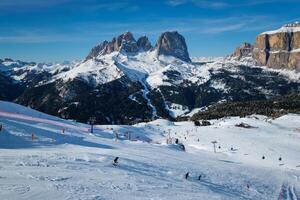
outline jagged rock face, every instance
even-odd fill
[[[127,32],[115,38],[113,38],[111,42],[105,41],[98,45],[94,47],[86,58],[86,60],[93,58],[95,58],[100,55],[104,55],[112,53],[117,51],[121,52],[122,51],[128,53],[136,53],[139,51],[148,51],[153,49],[149,39],[145,36],[140,37],[137,42],[131,32]],[[158,55],[162,55],[173,56],[189,63],[191,60],[189,56],[186,43],[184,37],[177,32],[164,32],[159,38],[156,45]]]
[[[158,40],[156,46],[158,55],[164,55],[173,56],[187,62],[191,62],[191,59],[189,58],[189,54],[188,52],[186,43],[184,37],[177,32],[176,31],[174,32],[166,32],[161,35]]]
[[[130,53],[136,53],[139,49],[137,43],[132,34],[133,33],[127,32],[121,35],[116,38],[113,38],[113,40],[111,42],[105,41],[98,45],[93,48],[89,54],[86,59],[94,58],[100,55],[104,55],[109,54],[115,51],[124,51]]]
[[[98,45],[93,48],[92,49],[86,58],[87,59],[89,59],[97,57],[99,55],[103,55],[108,54],[114,51],[114,47],[112,42],[105,41],[103,42],[102,43]]]
[[[253,53],[253,56],[260,65],[265,65],[272,68],[288,69],[292,70],[296,70],[300,71],[300,25],[299,24],[291,26],[291,25],[283,27],[277,31],[268,32],[261,34],[257,36],[255,45]]]
[[[294,32],[293,35],[291,42],[291,48],[294,49],[299,49],[300,47],[300,32]]]
[[[122,51],[122,50],[129,53],[134,53],[138,51],[138,47],[136,41],[133,36],[132,33],[128,32],[126,32],[118,37],[115,44],[115,50],[118,51]]]
[[[233,54],[232,55],[233,57],[237,57],[239,59],[243,57],[249,56],[252,55],[253,47],[250,43],[243,43],[243,45],[237,48]]]
[[[137,42],[137,45],[139,49],[144,51],[148,51],[152,49],[152,46],[148,38],[149,37],[143,36],[139,38]]]

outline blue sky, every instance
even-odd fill
[[[220,56],[229,54],[244,41],[254,42],[256,35],[261,32],[278,28],[285,23],[300,20],[299,10],[300,6],[299,0],[194,0],[152,0],[148,1],[138,0],[121,0],[117,1],[111,0],[0,0],[0,58],[7,57],[29,61],[46,62],[71,60],[84,58],[92,47],[104,40],[109,40],[113,37],[129,30],[137,37],[146,34],[154,45],[161,32],[172,30],[176,30],[185,36],[191,56]]]

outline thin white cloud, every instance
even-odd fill
[[[192,4],[198,7],[205,8],[220,9],[224,8],[241,7],[253,6],[257,5],[275,3],[292,3],[299,2],[299,0],[285,0],[284,2],[281,0],[242,0],[238,1],[226,0],[181,0],[167,0],[166,3],[171,6],[178,6],[186,4]]]
[[[24,9],[24,10],[28,9],[30,10],[39,7],[65,6],[66,8],[73,9],[73,8],[80,9],[80,11],[97,11],[101,10],[116,11],[120,10],[127,11],[135,11],[139,9],[138,3],[135,3],[131,1],[122,0],[118,1],[102,0],[101,1],[95,0],[0,0],[0,9],[8,9],[6,10],[13,12],[15,8],[16,9]]]
[[[232,24],[220,26],[213,27],[209,27],[206,29],[202,30],[202,33],[221,33],[233,31],[240,30],[245,27],[246,24],[244,23],[241,23],[237,24]]]
[[[66,32],[59,30],[44,28],[34,29],[30,27],[21,29],[17,27],[12,27],[8,30],[5,26],[6,32],[10,35],[3,35],[4,27],[0,28],[0,43],[40,43],[63,42],[80,42],[84,41],[93,42],[100,42],[103,40],[109,40],[113,37],[118,35],[126,31],[130,31],[136,35],[147,35],[156,38],[161,32],[176,30],[184,34],[220,34],[228,32],[256,32],[258,33],[270,29],[277,28],[287,22],[282,19],[273,18],[265,16],[230,16],[232,17],[214,18],[167,18],[138,22],[117,22],[103,23],[95,22],[83,23],[69,24],[67,28],[69,32]]]
[[[187,3],[191,3],[199,7],[206,8],[215,8],[215,9],[227,7],[229,5],[226,2],[218,1],[200,0],[170,0],[166,3],[172,6],[177,6],[182,5]]]

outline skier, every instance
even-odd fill
[[[279,161],[282,161],[282,159],[283,158],[279,157]]]
[[[185,179],[188,179],[189,175],[189,173],[188,171],[185,175]]]
[[[35,139],[35,135],[36,134],[32,133],[32,141],[36,140]]]
[[[179,139],[177,138],[176,137],[175,144],[178,144],[179,143]]]
[[[185,151],[185,146],[182,144],[180,144],[180,148],[184,151]]]
[[[265,156],[262,156],[262,159],[265,159]]]
[[[221,149],[221,146],[218,146],[219,149]]]
[[[246,185],[248,190],[250,189],[250,185],[248,184]]]
[[[203,175],[199,175],[198,178],[199,182],[201,180],[202,176]]]
[[[0,133],[2,131],[3,127],[2,123],[1,125],[0,123]]]
[[[113,165],[116,166],[118,165],[118,161],[119,157],[116,157],[113,162]]]

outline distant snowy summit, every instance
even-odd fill
[[[162,33],[157,42],[153,48],[147,36],[143,36],[136,40],[131,32],[126,32],[122,34],[117,37],[115,37],[110,41],[105,41],[94,47],[89,54],[86,59],[96,58],[96,57],[116,52],[131,53],[135,53],[147,51],[156,51],[157,56],[162,55],[172,56],[180,59],[189,63],[191,60],[189,56],[188,49],[184,37],[174,30],[173,32],[166,32]]]
[[[300,30],[300,22],[297,21],[293,23],[289,23],[284,25],[278,29],[276,30],[267,31],[260,34],[261,35],[269,34],[270,36],[270,34],[283,33],[287,32],[288,33],[295,32],[299,32]]]
[[[297,21],[293,23],[289,23],[285,25],[283,26],[285,27],[300,27],[300,22],[298,21]]]

